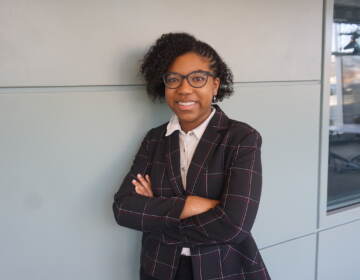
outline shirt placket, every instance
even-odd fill
[[[180,141],[181,146],[180,149],[181,149],[180,154],[180,161],[181,167],[180,165],[181,171],[181,177],[184,189],[186,189],[186,181],[184,180],[185,176],[186,166],[186,151],[185,136],[186,136],[181,130]]]

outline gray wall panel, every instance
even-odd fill
[[[140,235],[133,231],[116,226],[111,211],[112,197],[128,168],[146,130],[168,120],[170,113],[165,104],[152,104],[144,95],[143,87],[47,88],[0,90],[0,125],[2,129],[0,167],[2,174],[0,178],[0,218],[2,225],[0,260],[5,267],[0,273],[1,279],[21,279],[26,276],[32,279],[63,279],[74,275],[78,278],[95,279],[117,279],[120,273],[127,279],[137,273]],[[291,238],[312,230],[315,222],[315,179],[317,123],[313,121],[318,103],[319,85],[270,85],[237,86],[235,95],[221,106],[229,116],[249,123],[259,130],[263,136],[264,188],[259,214],[253,231],[260,247]]]
[[[1,223],[0,236],[0,279],[94,279],[136,279],[139,255],[139,233],[116,225],[111,208],[114,193],[128,169],[134,156],[147,129],[168,118],[168,112],[164,106],[152,105],[143,95],[143,88],[139,87],[105,89],[58,89],[48,92],[44,89],[23,90],[0,94],[0,125],[1,129],[0,146],[1,151],[0,164],[0,219]]]
[[[316,239],[314,234],[310,236],[287,242],[262,250],[261,253],[268,268],[271,277],[275,280],[315,280],[315,253]],[[345,278],[337,278],[341,280]]]
[[[262,154],[263,164],[263,192],[258,216],[253,231],[261,247],[306,234],[315,230],[316,226],[317,192],[317,175],[319,116],[318,110],[320,105],[320,85],[308,83],[301,84],[270,83],[264,84],[237,86],[235,95],[224,103],[224,109],[235,118],[249,123],[259,130],[263,138]]]
[[[185,31],[193,33],[211,44],[218,50],[233,69],[236,81],[318,80],[320,76],[321,29],[322,1],[305,0],[301,1],[290,0],[223,1],[220,7],[218,1],[195,1],[186,0],[176,4],[170,1],[161,0],[149,1],[117,1],[113,0],[99,1],[54,1],[37,0],[29,2],[25,0],[2,0],[0,10],[0,86],[88,85],[100,85],[137,84],[142,82],[137,75],[138,62],[147,47],[162,33],[172,31]]]
[[[360,258],[359,254],[360,250],[359,236],[360,230],[360,221],[352,223],[320,232],[319,237],[319,247],[318,280],[336,280],[340,279],[347,280],[359,280],[360,270],[359,264],[360,262]]]

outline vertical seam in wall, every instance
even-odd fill
[[[323,122],[323,118],[324,94],[328,94],[324,92],[324,84],[325,58],[326,52],[325,54],[326,47],[325,49],[326,43],[326,37],[327,1],[329,0],[323,0],[322,5],[322,30],[321,61],[321,76],[320,93],[319,128],[318,151],[318,161],[317,184],[317,207],[316,232],[315,255],[315,259],[314,280],[318,280],[318,274],[319,252],[319,237],[320,231],[319,233],[320,224],[321,188],[321,184],[322,156],[322,140],[323,142],[322,136]]]
[[[318,278],[318,259],[319,253],[318,255],[319,247],[319,232],[316,233],[316,234],[315,245],[316,243],[315,248],[315,264],[314,268],[315,266],[314,273],[314,279],[317,280]]]

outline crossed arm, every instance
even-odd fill
[[[196,215],[203,213],[216,206],[220,201],[197,196],[190,195],[186,197],[184,207],[180,215],[180,219],[184,219]],[[137,174],[137,179],[133,179],[131,182],[135,188],[136,193],[143,196],[152,198],[154,196],[152,191],[151,184],[151,180],[150,176],[146,174],[145,176],[141,175],[142,174]]]
[[[117,223],[123,226],[146,232],[153,238],[161,240],[164,244],[186,246],[186,247],[225,243],[238,243],[248,237],[255,219],[260,199],[261,187],[261,161],[260,157],[261,137],[256,131],[243,137],[237,146],[236,155],[230,167],[226,172],[227,176],[223,186],[223,191],[219,200],[213,200],[197,196],[187,196],[159,197],[153,196],[150,177],[146,176],[149,165],[148,151],[146,137],[143,142],[130,171],[114,198],[113,209]],[[142,173],[146,177],[136,176]]]

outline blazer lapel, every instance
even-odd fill
[[[165,137],[166,153],[166,171],[171,185],[176,193],[181,196],[185,196],[188,193],[192,194],[200,176],[202,170],[206,168],[207,164],[207,160],[211,158],[212,153],[214,152],[215,148],[222,139],[221,134],[222,131],[227,129],[229,119],[221,109],[216,105],[212,105],[216,108],[216,112],[204,132],[196,148],[189,167],[186,180],[186,192],[184,189],[181,178],[180,165],[179,130],[175,131],[169,136]]]
[[[227,128],[228,122],[228,118],[222,110],[216,105],[212,105],[216,108],[216,112],[210,121],[201,138],[196,148],[189,167],[186,180],[186,192],[191,194],[193,193],[199,178],[202,171],[207,168],[207,162],[211,157],[222,138],[220,133]]]
[[[176,193],[181,196],[185,195],[185,191],[182,183],[180,169],[180,159],[179,136],[179,131],[177,130],[170,135],[165,137],[166,153],[166,159],[167,163],[166,168],[167,174],[171,184]]]

